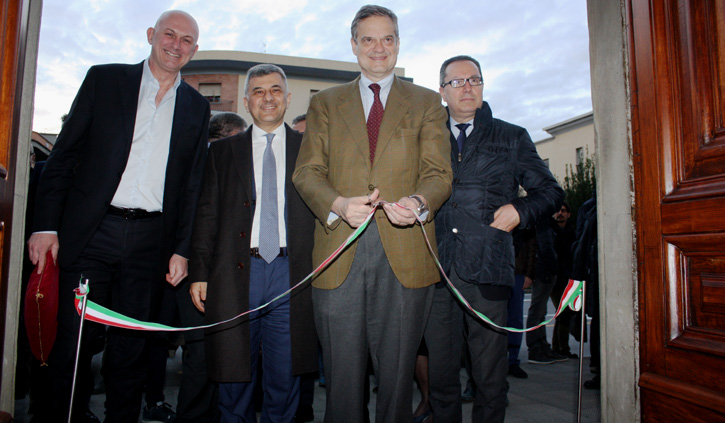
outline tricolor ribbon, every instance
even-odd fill
[[[374,206],[362,224],[323,262],[301,281],[268,302],[257,307],[222,321],[205,325],[190,327],[174,327],[152,322],[146,322],[128,317],[88,300],[86,302],[86,320],[110,326],[134,330],[179,332],[188,330],[209,328],[227,323],[249,314],[263,309],[278,300],[288,295],[295,289],[301,286],[326,267],[360,236],[367,226],[374,215],[377,207],[386,202],[380,202]],[[420,225],[430,253],[433,257],[437,266],[457,299],[481,320],[495,327],[511,332],[527,332],[533,330],[549,323],[568,307],[576,311],[581,310],[581,297],[582,281],[570,280],[565,290],[555,315],[551,318],[533,327],[524,329],[499,326],[493,322],[485,315],[475,310],[455,287],[445,273],[433,250],[424,228],[422,219],[416,217]],[[88,293],[90,288],[81,284],[75,291],[75,306],[80,316],[82,312],[83,299]],[[402,208],[409,209],[397,203],[391,203]]]

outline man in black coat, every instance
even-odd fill
[[[146,31],[151,53],[147,60],[137,65],[118,64],[95,66],[90,69],[75,99],[42,175],[39,187],[32,235],[28,242],[31,261],[43,268],[48,250],[61,268],[57,340],[49,358],[54,393],[52,406],[43,408],[50,413],[43,420],[57,422],[67,419],[79,321],[72,292],[82,275],[90,281],[90,299],[127,316],[142,320],[152,320],[165,273],[167,282],[175,286],[186,276],[194,211],[203,171],[210,109],[208,101],[182,80],[179,71],[197,51],[198,26],[192,16],[180,11],[167,11]],[[146,335],[111,328],[106,345],[106,422],[138,420],[146,368]],[[79,363],[77,392],[73,409],[75,421],[94,421],[95,417],[88,414],[90,363],[93,341],[103,342],[103,327],[89,324]]]
[[[453,178],[452,194],[436,215],[436,236],[441,264],[455,286],[473,307],[503,327],[507,320],[507,305],[514,283],[514,250],[511,231],[518,226],[525,228],[532,225],[540,215],[551,216],[563,199],[564,193],[536,151],[535,147],[525,129],[494,118],[488,104],[482,100],[483,80],[479,63],[470,56],[457,56],[443,62],[440,72],[440,94],[448,106]],[[463,320],[467,323],[467,343],[471,357],[472,375],[477,388],[472,412],[473,422],[504,422],[508,385],[507,334],[481,321],[471,313],[465,311],[441,281],[436,287],[433,305],[425,336],[429,351],[430,401],[436,423],[461,422],[461,393],[459,373]],[[526,197],[518,197],[519,184],[528,192]]]
[[[205,312],[205,322],[210,323],[222,321],[267,303],[286,291],[312,271],[314,217],[292,185],[291,179],[301,142],[301,135],[284,124],[283,119],[290,100],[285,74],[281,68],[268,64],[253,66],[247,73],[244,102],[255,123],[243,133],[211,143],[193,232],[190,274],[192,300],[199,310]],[[262,384],[265,395],[262,411],[263,421],[291,423],[299,401],[299,374],[317,371],[317,339],[313,319],[310,286],[305,285],[258,312],[207,330],[205,334],[206,354],[209,377],[219,383],[219,402],[223,421],[257,421],[252,399],[257,372],[257,363],[261,344],[263,373]],[[276,243],[267,256],[268,241]],[[270,167],[269,154],[274,160],[274,167]],[[273,235],[270,231],[269,223],[275,226]]]

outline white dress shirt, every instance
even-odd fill
[[[286,129],[284,123],[272,131],[275,135],[272,141],[272,147],[275,158],[276,171],[277,177],[277,190],[278,224],[280,238],[279,243],[280,247],[286,247],[285,201],[286,145]],[[254,125],[252,127],[252,137],[254,176],[256,195],[256,202],[251,235],[250,248],[259,248],[260,217],[262,198],[263,167],[264,153],[267,143],[266,132]]]
[[[119,185],[111,202],[113,206],[124,208],[138,208],[150,211],[162,211],[165,177],[170,145],[170,139],[176,99],[176,91],[181,82],[180,74],[177,77],[174,86],[167,91],[157,107],[155,101],[160,85],[149,69],[148,59],[144,61],[133,136],[129,157]]]
[[[450,116],[450,129],[454,139],[457,139],[459,134],[460,134],[460,129],[455,125],[462,123],[468,123],[469,125],[466,129],[466,136],[469,137],[473,129],[474,118],[466,122],[458,122]]]
[[[363,74],[360,75],[359,85],[363,108],[365,113],[365,117],[366,123],[374,101],[374,94],[369,85],[375,83],[370,80]],[[393,72],[391,74],[376,83],[381,86],[380,95],[380,99],[384,109],[391,89],[394,77]]]

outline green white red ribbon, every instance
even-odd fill
[[[374,206],[362,224],[325,260],[306,277],[288,290],[264,304],[225,320],[210,324],[191,327],[174,327],[152,322],[146,322],[128,317],[88,300],[86,302],[86,320],[110,326],[134,330],[153,331],[165,331],[176,332],[208,328],[227,323],[254,312],[263,309],[278,300],[288,295],[295,289],[301,286],[326,267],[360,236],[367,226],[374,215],[377,207],[386,202],[380,202]],[[431,255],[444,278],[456,298],[481,320],[495,327],[511,332],[527,332],[548,324],[568,307],[576,311],[581,310],[581,301],[582,281],[570,280],[565,290],[559,305],[553,317],[533,327],[524,329],[500,326],[491,321],[487,316],[475,310],[455,287],[444,272],[440,263],[435,255],[420,218],[416,217],[419,223]],[[75,306],[80,316],[82,312],[82,298],[88,294],[89,288],[81,284],[75,291]],[[391,203],[399,207],[409,209],[397,203]]]

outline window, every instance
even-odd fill
[[[578,166],[583,164],[585,159],[584,155],[584,151],[583,147],[580,147],[576,149],[576,166]]]
[[[217,103],[221,102],[221,83],[199,83],[199,92],[211,103]]]

